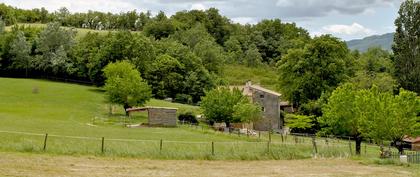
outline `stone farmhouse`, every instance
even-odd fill
[[[279,131],[283,130],[284,123],[284,119],[281,115],[280,110],[283,110],[287,112],[293,112],[293,107],[289,105],[289,103],[285,101],[281,101],[281,94],[254,84],[249,80],[242,89],[243,94],[249,97],[252,102],[257,104],[261,106],[261,110],[263,111],[263,117],[258,121],[253,123],[254,130],[266,131],[270,130]]]

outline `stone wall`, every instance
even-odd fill
[[[254,122],[254,128],[255,130],[259,130],[266,131],[272,129],[277,130],[282,128],[283,122],[280,117],[280,112],[279,97],[275,95],[262,91],[256,89],[252,89],[252,96],[251,98],[253,103],[257,103],[262,107],[263,111],[263,118],[258,121]]]
[[[158,108],[148,108],[148,122],[150,126],[161,126],[172,127],[176,126],[177,120],[176,112],[177,110],[176,109]]]

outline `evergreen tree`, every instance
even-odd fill
[[[398,17],[395,21],[395,26],[397,27],[394,39],[393,51],[395,56],[396,75],[401,86],[406,89],[414,92],[420,93],[420,2],[413,0],[407,0],[401,4]]]

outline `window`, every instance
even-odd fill
[[[264,98],[264,95],[262,94],[261,93],[260,98]]]
[[[264,113],[265,111],[265,107],[262,107],[261,109]]]

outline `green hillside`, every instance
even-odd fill
[[[264,66],[253,68],[248,67],[241,65],[225,65],[223,69],[224,73],[224,79],[226,79],[230,85],[243,85],[248,81],[252,81],[252,82],[260,85],[269,89],[279,91],[277,87],[278,78],[276,72],[275,68]]]
[[[103,93],[99,88],[74,84],[60,83],[41,80],[0,78],[0,118],[1,122],[0,127],[0,131],[15,131],[39,133],[46,133],[64,135],[81,136],[123,138],[152,139],[158,139],[185,140],[196,141],[205,139],[212,140],[229,140],[224,137],[216,136],[209,136],[204,134],[192,132],[181,128],[177,129],[165,129],[161,128],[145,129],[137,129],[123,128],[122,121],[124,118],[123,108],[120,106],[115,106],[114,114],[110,117],[109,112],[109,105],[105,102]],[[146,105],[155,106],[174,107],[183,110],[187,110],[199,111],[198,107],[151,99]],[[145,114],[138,114],[131,120],[126,120],[134,123],[145,122],[146,118]],[[33,93],[35,88],[39,93]]]
[[[386,33],[388,34],[370,36],[362,39],[353,40],[349,41],[346,42],[348,46],[351,50],[360,50],[358,51],[363,52],[367,51],[368,48],[373,47],[380,47],[385,50],[391,51],[391,47],[392,47],[394,33]]]

